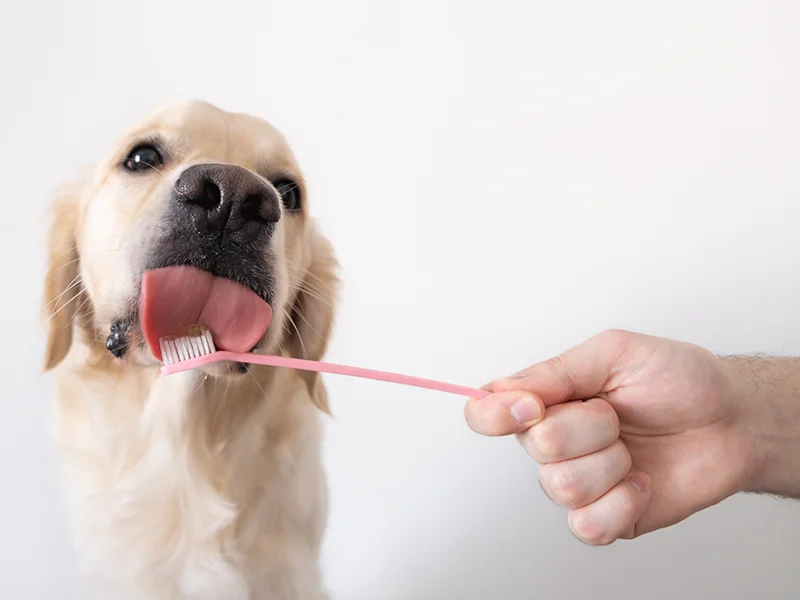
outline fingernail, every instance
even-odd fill
[[[537,420],[541,414],[541,409],[539,405],[534,399],[529,396],[522,396],[514,402],[510,410],[512,416],[517,422],[526,423]]]
[[[635,489],[640,492],[646,492],[648,488],[649,483],[648,478],[645,474],[640,472],[632,473],[628,478],[628,480]]]

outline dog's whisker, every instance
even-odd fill
[[[310,271],[305,272],[305,276],[314,278],[315,279],[321,284],[326,286],[327,288],[327,282],[317,275]]]
[[[298,287],[299,290],[305,293],[312,298],[318,301],[324,305],[328,308],[333,308],[330,302],[320,295],[312,292],[308,290],[301,287]]]
[[[69,306],[73,302],[83,294],[86,292],[82,287],[78,292],[74,294],[71,298],[62,304],[58,309],[51,313],[41,326],[45,326],[49,324],[52,319]],[[75,310],[76,315],[81,310],[90,299],[87,294],[86,300]],[[91,282],[91,286],[99,280],[100,276],[96,276]],[[70,324],[73,322],[70,318]]]
[[[202,378],[200,382],[191,394],[188,399],[188,400],[192,400],[197,394],[203,386],[208,377],[208,374],[205,374],[203,378]]]
[[[138,164],[143,164],[153,169],[163,176],[166,176],[164,172],[154,165],[151,164],[145,161],[140,161],[142,162]]]
[[[77,244],[74,244],[69,248],[53,256],[52,255],[52,259],[56,260],[64,256],[73,252],[77,251]]]
[[[87,296],[87,298],[77,307],[75,311],[76,315],[81,313],[82,310],[90,303],[91,299]]]
[[[77,262],[79,262],[80,258],[81,257],[78,257],[71,260],[66,262],[67,263],[60,264],[56,267],[52,269],[53,272],[57,272],[66,268]]]
[[[303,357],[308,359],[308,353],[301,335],[299,330],[296,324],[289,314],[287,318],[289,322],[293,327],[296,333],[303,352]]]
[[[81,283],[81,276],[77,275],[60,294],[53,299],[44,306],[44,309],[48,309],[51,305],[56,304],[70,291]]]
[[[174,155],[166,146],[162,145],[160,146],[159,146],[165,153],[169,155],[169,156],[173,161],[175,160],[175,156]]]
[[[42,325],[47,325],[50,321],[62,311],[66,308],[69,307],[70,303],[77,299],[84,291],[81,290],[67,301],[50,315],[45,321]]]
[[[223,395],[225,397],[227,397],[230,389],[231,381],[232,383],[232,378],[228,377],[227,379],[226,377],[226,386],[225,391]]]
[[[322,290],[316,287],[314,284],[307,280],[302,279],[290,273],[288,279],[292,284],[302,288],[307,291],[312,291],[316,293],[322,294]]]
[[[295,312],[317,336],[322,337],[320,333],[315,329],[302,313],[300,310],[295,311]]]
[[[266,392],[258,380],[252,372],[252,371],[248,370],[247,372],[253,380],[261,392],[262,393],[262,397],[267,401],[269,400],[268,396]]]
[[[56,262],[65,255],[78,251],[78,244],[74,244],[69,248],[49,257],[50,262]],[[119,250],[119,248],[110,248],[108,249],[98,249],[93,251],[94,254],[97,254],[111,252],[115,252]],[[55,270],[60,269],[70,265],[80,260],[80,256],[76,258],[58,266]],[[98,236],[97,241],[116,239],[118,236]]]
[[[43,310],[47,310],[58,305],[64,296],[76,287],[82,285],[82,276],[79,272],[60,293],[60,294],[46,303],[43,307]],[[76,258],[63,265],[60,265],[56,270],[62,269],[80,260],[80,258]],[[68,302],[64,304],[65,306],[77,298],[77,297],[86,290],[82,289]],[[100,274],[90,281],[89,285],[92,285],[100,279]],[[105,252],[116,252],[116,249],[109,249]]]
[[[300,186],[296,183],[292,183],[292,184],[279,187],[276,188],[279,194],[283,197],[287,193],[299,188]]]
[[[291,284],[297,286],[300,291],[304,292],[329,308],[333,308],[331,304],[322,294],[323,293],[312,286],[309,282],[301,280],[295,279],[290,274],[289,278]]]

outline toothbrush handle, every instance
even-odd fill
[[[423,378],[362,368],[280,356],[256,354],[241,354],[219,351],[214,354],[219,359],[277,367],[287,368],[356,377],[412,386],[479,399],[489,395],[487,391],[437,381]]]

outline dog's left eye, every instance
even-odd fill
[[[302,207],[300,190],[297,183],[288,179],[282,179],[275,182],[274,185],[281,196],[284,207],[288,212],[292,212],[299,211]]]
[[[124,166],[127,170],[135,172],[144,171],[152,169],[156,169],[162,165],[162,158],[160,152],[152,145],[145,144],[136,147],[131,151],[123,163]]]

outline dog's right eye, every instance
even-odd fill
[[[158,169],[163,163],[160,152],[153,146],[148,144],[144,144],[136,147],[132,150],[124,161],[123,166],[128,170],[134,172],[144,171],[154,169]]]

